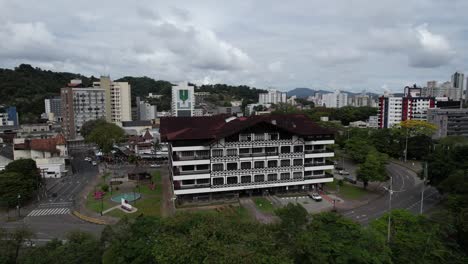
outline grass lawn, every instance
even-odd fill
[[[369,192],[360,187],[355,186],[346,182],[344,182],[343,186],[340,186],[337,195],[345,199],[358,199],[367,194]],[[336,191],[337,189],[337,181],[333,181],[333,182],[326,183],[325,187],[327,188],[325,189],[332,191]]]
[[[275,209],[275,208],[270,201],[269,202],[266,198],[260,197],[255,197],[257,198],[253,198],[253,200],[259,210],[263,212],[269,213],[273,213]]]
[[[162,183],[161,176],[159,171],[153,173],[152,179],[155,184],[155,189],[151,190],[148,184],[144,183],[140,184],[139,191],[137,189],[136,191],[141,193],[142,197],[138,200],[130,203],[138,209],[137,213],[129,214],[125,213],[117,209],[110,212],[105,215],[117,217],[123,217],[124,215],[130,217],[135,217],[141,214],[152,216],[158,216],[161,214],[162,194]],[[91,192],[88,197],[86,204],[87,208],[96,212],[101,212],[101,200],[95,200],[93,196],[95,192]],[[105,210],[111,207],[118,205],[118,203],[113,202],[110,200],[111,196],[110,193],[106,193],[103,203]],[[113,191],[112,196],[119,194],[122,191]]]

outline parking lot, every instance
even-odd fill
[[[308,212],[309,213],[317,213],[319,212],[331,210],[333,208],[333,204],[325,199],[323,199],[320,201],[316,201],[311,198],[307,196],[300,196],[298,197],[278,197],[282,204],[286,205],[290,203],[296,204],[297,203],[301,204]]]

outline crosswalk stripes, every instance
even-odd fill
[[[48,208],[46,209],[36,209],[32,211],[27,215],[28,217],[35,216],[55,215],[57,215],[69,214],[71,209],[67,208]]]

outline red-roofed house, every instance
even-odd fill
[[[226,115],[222,115],[207,117],[173,117],[161,118],[160,132],[162,141],[169,143],[169,165],[174,188],[174,192],[179,200],[188,200],[210,198],[217,196],[270,193],[311,190],[320,187],[323,182],[333,182],[333,176],[327,172],[333,169],[333,163],[326,159],[334,156],[334,152],[325,146],[334,144],[334,132],[321,127],[303,115],[290,114],[292,115],[270,115],[239,118]]]
[[[37,139],[15,138],[14,141],[13,150],[14,160],[23,159],[27,159],[29,158],[35,160],[38,167],[42,172],[44,177],[62,177],[66,173],[65,166],[65,159],[67,158],[68,154],[65,137],[61,134],[59,134],[53,138]]]

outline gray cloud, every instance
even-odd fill
[[[22,62],[54,70],[79,72],[90,75],[109,74],[115,79],[125,75],[144,75],[171,81],[187,80],[201,83],[224,82],[234,84],[246,84],[261,87],[275,86],[284,89],[307,86],[327,89],[345,88],[356,91],[389,89],[398,90],[408,83],[422,83],[430,79],[445,80],[456,70],[468,71],[468,57],[464,52],[468,29],[468,18],[465,14],[468,9],[468,1],[456,0],[450,2],[433,0],[420,1],[388,0],[379,1],[367,0],[333,0],[329,1],[309,0],[298,0],[293,3],[280,1],[273,4],[268,0],[227,2],[211,0],[201,2],[177,0],[171,1],[156,1],[144,0],[136,2],[103,0],[98,2],[89,0],[76,1],[48,0],[48,5],[37,5],[33,0],[17,1],[0,0],[0,67],[13,67]]]

